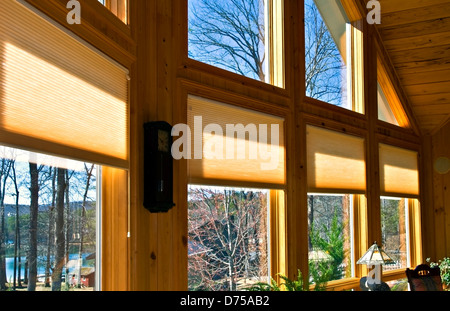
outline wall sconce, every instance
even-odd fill
[[[434,163],[434,168],[437,173],[441,174],[445,174],[449,172],[450,170],[450,159],[446,157],[440,157],[436,159]]]
[[[357,264],[364,264],[368,266],[368,276],[361,278],[360,284],[360,288],[364,291],[390,291],[389,286],[385,283],[381,281],[382,265],[395,264],[395,262],[389,255],[385,253],[379,245],[375,242],[368,250],[357,262]],[[369,268],[372,267],[372,269]]]

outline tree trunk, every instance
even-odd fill
[[[7,290],[6,282],[7,284],[6,267],[5,238],[6,234],[5,225],[5,212],[4,201],[6,185],[6,181],[8,177],[11,166],[11,162],[6,159],[1,159],[1,170],[0,175],[2,178],[2,184],[0,200],[0,260],[0,290]]]
[[[82,209],[81,221],[80,228],[80,244],[78,258],[78,262],[79,266],[77,279],[78,283],[77,282],[79,289],[81,286],[81,276],[82,260],[83,248],[84,238],[84,234],[86,222],[86,206],[88,194],[94,166],[93,164],[92,164],[89,169],[85,163],[85,168],[87,176],[87,177],[84,194],[83,196]]]
[[[17,182],[15,167],[15,162],[11,162],[12,174],[12,179],[14,184],[15,190],[16,199],[15,206],[16,211],[15,224],[15,232],[14,253],[14,266],[13,289],[16,290],[17,276],[17,269],[19,250],[19,240],[20,240],[19,236],[20,232],[19,225],[19,216],[20,218],[19,209],[19,195],[20,195]],[[20,279],[19,281],[20,284]],[[20,278],[20,274],[19,277]]]
[[[71,276],[69,279],[69,266],[68,268],[69,257],[70,227],[72,226],[71,215],[70,203],[69,188],[70,186],[69,181],[70,179],[68,171],[66,170],[66,176],[65,197],[65,201],[66,209],[65,213],[66,219],[64,228],[65,232],[65,252],[64,250],[65,256],[64,262],[65,264],[65,270],[64,272],[66,277],[65,282],[66,284],[70,284]],[[73,216],[72,219],[73,221]]]
[[[30,174],[31,178],[30,187],[30,226],[29,233],[30,237],[29,246],[29,254],[28,258],[29,264],[28,287],[28,291],[36,291],[37,275],[37,228],[38,214],[39,184],[38,180],[39,174],[37,164],[33,163],[29,163]]]
[[[64,199],[66,183],[66,169],[57,168],[57,183],[56,206],[56,228],[55,232],[56,238],[56,246],[55,267],[52,276],[52,291],[61,291],[62,275],[62,269],[64,264],[65,256],[65,245],[64,222]]]
[[[54,238],[54,230],[55,224],[54,217],[54,213],[56,197],[56,168],[51,168],[52,176],[52,201],[51,206],[49,212],[48,237],[47,250],[46,262],[45,275],[45,287],[50,287],[51,285],[50,279],[51,259],[52,249]]]

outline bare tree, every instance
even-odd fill
[[[51,256],[54,244],[54,234],[55,228],[54,213],[56,202],[56,175],[57,167],[49,167],[49,171],[51,175],[51,202],[48,214],[49,219],[48,224],[48,235],[46,256],[45,277],[45,287],[50,287],[51,283],[50,278],[52,265],[51,260]]]
[[[316,6],[312,0],[305,0],[305,56],[306,90],[307,96],[334,104],[339,106],[343,105],[343,93],[346,86],[343,83],[343,74],[345,71],[345,65],[338,49],[331,35]]]
[[[248,77],[265,81],[264,64],[266,60],[265,49],[266,36],[264,20],[264,10],[265,0],[229,0],[225,1],[207,0],[190,0],[189,15],[189,56],[193,59],[235,72]],[[343,73],[345,73],[345,65],[333,39],[316,6],[312,0],[306,0],[305,5],[305,54],[306,88],[307,96],[341,106],[345,100],[344,91],[346,87],[343,83]]]
[[[65,261],[65,246],[64,217],[64,200],[66,185],[66,169],[58,168],[57,171],[57,183],[56,206],[56,216],[55,214],[56,226],[55,234],[56,238],[56,248],[55,265],[54,270],[52,276],[52,291],[60,291],[62,282],[62,274],[63,268]]]
[[[206,0],[190,1],[189,32],[189,56],[197,60],[210,64],[253,78],[265,81],[264,65],[265,59],[264,0],[230,0],[226,1]]]
[[[0,194],[0,290],[6,290],[6,286],[7,280],[6,271],[5,234],[6,236],[5,227],[5,209],[4,202],[6,191],[6,183],[9,176],[9,172],[11,167],[11,161],[7,159],[1,159],[0,170],[1,191]]]
[[[15,230],[14,253],[14,261],[13,284],[13,290],[16,290],[16,282],[18,287],[22,287],[21,281],[21,277],[20,272],[21,268],[20,249],[20,219],[19,200],[20,196],[19,185],[17,176],[16,171],[16,165],[15,160],[11,160],[11,179],[13,183],[15,192],[15,209],[16,213],[15,218]]]
[[[266,201],[264,193],[227,190],[214,190],[207,188],[195,188],[190,191],[189,212],[189,234],[190,238],[189,253],[190,277],[194,283],[191,287],[197,289],[220,290],[236,290],[239,281],[246,281],[268,275],[267,258],[264,252],[267,252]]]
[[[84,165],[86,176],[86,181],[83,196],[81,216],[80,231],[80,242],[78,258],[79,257],[78,265],[79,263],[78,270],[78,278],[77,276],[78,283],[78,287],[81,287],[81,277],[82,255],[84,250],[83,245],[84,247],[84,242],[86,227],[86,221],[87,223],[86,214],[86,206],[88,198],[89,191],[91,187],[91,183],[93,178],[93,172],[95,165],[91,164],[89,165],[85,163]]]
[[[30,186],[30,225],[29,234],[30,238],[29,245],[28,261],[29,265],[28,282],[28,291],[36,291],[37,275],[37,249],[38,245],[37,238],[38,223],[39,197],[39,169],[37,163],[29,163],[30,177],[31,177]]]

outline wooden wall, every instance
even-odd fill
[[[379,240],[379,182],[377,154],[379,142],[391,143],[414,149],[420,145],[420,139],[413,129],[403,129],[378,121],[375,97],[377,60],[374,28],[364,25],[364,54],[362,67],[367,69],[362,80],[365,96],[360,98],[365,107],[366,114],[362,115],[305,98],[303,66],[304,52],[303,39],[303,1],[286,0],[285,31],[285,51],[286,73],[285,88],[281,89],[190,61],[187,57],[186,17],[188,7],[179,0],[130,0],[128,9],[129,27],[108,11],[102,11],[97,0],[84,0],[83,24],[68,28],[130,69],[130,168],[127,176],[120,176],[122,183],[111,183],[106,186],[118,193],[129,192],[128,202],[124,202],[124,196],[109,197],[112,210],[105,217],[107,240],[104,246],[105,281],[103,290],[187,290],[187,169],[185,161],[174,162],[174,200],[177,206],[167,214],[151,214],[143,208],[143,124],[148,121],[164,120],[172,124],[186,123],[186,102],[188,93],[202,96],[223,98],[232,103],[243,102],[271,113],[286,116],[287,158],[286,214],[287,274],[291,276],[300,268],[303,272],[307,271],[307,225],[305,144],[305,122],[367,137],[368,144],[368,192],[366,205],[371,208],[362,208],[360,218],[367,220],[364,238],[358,242],[360,251],[367,249],[369,241]],[[450,220],[449,175],[437,175],[432,168],[432,160],[439,155],[449,155],[450,123],[440,131],[423,139],[422,204],[424,257],[440,258],[450,253]],[[41,1],[26,0],[64,25],[67,12],[64,0]],[[361,19],[356,10],[352,20]],[[355,279],[350,286],[358,286],[359,279]],[[342,1],[351,7],[352,0]],[[127,177],[129,182],[128,188],[123,181]],[[118,172],[110,171],[109,175],[114,176]]]
[[[450,120],[437,132],[432,135],[424,136],[424,153],[425,157],[424,180],[425,196],[423,207],[423,216],[424,258],[430,258],[434,261],[450,256],[450,172],[446,174],[438,174],[433,168],[433,164],[436,159],[441,156],[450,157]]]

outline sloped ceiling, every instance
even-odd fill
[[[381,24],[377,25],[379,33],[397,74],[421,130],[423,134],[433,134],[450,120],[450,0],[379,0],[381,7]]]

